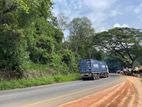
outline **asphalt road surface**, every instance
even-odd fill
[[[107,88],[115,85],[123,81],[124,81],[125,77],[117,75],[111,75],[107,78],[103,78],[98,80],[82,81],[83,80],[77,81],[69,82],[53,84],[51,85],[47,85],[35,87],[29,88],[19,89],[4,91],[0,91],[0,107],[55,107],[70,101],[81,98],[85,96],[90,95],[94,93]]]

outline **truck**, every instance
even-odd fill
[[[97,79],[101,78],[105,78],[109,76],[109,72],[107,64],[105,62],[92,59],[83,59],[79,61],[79,69],[81,76],[82,80],[89,79],[97,80]]]

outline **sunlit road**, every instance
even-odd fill
[[[115,85],[125,80],[125,77],[124,77],[117,75],[111,75],[107,78],[103,78],[98,80],[84,81],[81,80],[79,81],[70,82],[53,84],[54,85],[48,85],[36,87],[22,89],[18,89],[7,91],[0,91],[0,107],[54,107],[62,104],[76,99],[81,98],[85,96],[93,94],[99,91]]]

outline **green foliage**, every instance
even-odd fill
[[[54,54],[56,53],[52,54],[51,59],[51,65],[50,66],[54,68],[57,72],[55,73],[59,74],[62,73],[60,74],[67,73],[68,69],[66,64],[64,63],[62,63],[62,55],[60,53],[56,54]]]
[[[28,52],[26,52],[27,44],[25,38],[20,36],[20,33],[11,31],[11,30],[8,31],[4,31],[0,32],[0,39],[1,37],[0,42],[0,63],[1,61],[0,68],[3,69],[16,70],[20,71],[18,70],[23,70],[24,62],[25,64],[28,59]]]
[[[2,0],[0,4],[0,15],[1,13],[0,22],[0,60],[1,64],[0,65],[0,69],[14,70],[18,71],[22,71],[26,62],[28,59],[28,52],[26,51],[27,49],[27,42],[25,36],[23,34],[23,29],[20,28],[19,25],[18,19],[19,17],[18,11],[20,11],[19,6],[16,2],[17,1],[11,0]]]
[[[42,72],[46,72],[49,71],[49,66],[46,64],[44,64],[34,63],[30,61],[26,63],[25,66],[24,66],[27,71],[33,71],[38,72],[38,71]]]
[[[17,1],[17,3],[21,9],[25,11],[27,14],[29,12],[28,1],[29,0],[15,0],[16,3]]]
[[[69,69],[68,73],[69,72],[76,72],[78,68],[78,62],[80,58],[80,57],[72,52],[73,51],[68,50],[64,50],[62,53],[62,62],[66,64]]]
[[[72,51],[68,50],[64,50],[60,53],[56,53],[58,54],[54,53],[52,54],[51,57],[51,62],[50,66],[52,67],[57,71],[59,71],[56,73],[63,74],[68,74],[74,72],[76,72],[78,70],[77,65],[79,59],[80,58],[76,56]]]

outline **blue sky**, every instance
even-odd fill
[[[76,17],[80,17],[85,16],[89,18],[92,22],[93,26],[97,32],[103,31],[109,29],[113,27],[130,27],[142,29],[142,0],[53,0],[54,4],[54,9],[53,11],[56,16],[58,16],[58,14],[62,13],[66,16],[68,16],[70,20],[71,20]]]

